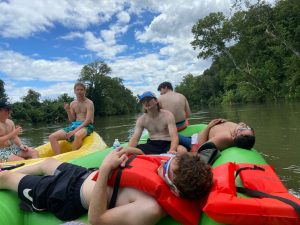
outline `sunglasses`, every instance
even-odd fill
[[[240,131],[249,130],[253,131],[253,128],[252,128],[248,126],[244,126],[246,127],[241,127],[236,130]]]
[[[163,167],[163,175],[165,178],[169,186],[178,194],[180,193],[178,189],[175,185],[171,180],[169,177],[168,173],[171,162],[175,157],[171,157],[168,161],[166,161]]]

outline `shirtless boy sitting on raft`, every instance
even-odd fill
[[[22,133],[22,126],[15,126],[14,122],[9,119],[12,110],[11,105],[7,103],[7,101],[2,99],[0,102],[0,162],[13,161],[17,160],[21,160],[33,158],[38,158],[39,156],[38,151],[33,148],[23,144],[18,136]]]
[[[76,82],[74,86],[74,90],[77,100],[72,101],[70,105],[68,103],[64,103],[64,107],[68,115],[68,118],[71,123],[69,127],[59,130],[53,133],[49,136],[49,140],[51,144],[52,149],[56,155],[62,153],[58,142],[60,140],[65,140],[72,141],[72,149],[76,150],[81,147],[84,138],[89,135],[93,132],[94,112],[94,105],[92,101],[85,96],[86,92],[86,88],[84,84],[80,82]]]

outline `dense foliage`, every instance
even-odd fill
[[[64,102],[70,102],[74,99],[65,94],[63,94],[54,100],[45,100],[41,102],[40,100],[41,94],[33,90],[29,89],[27,95],[23,97],[21,102],[17,102],[13,104],[13,108],[12,115],[13,119],[29,121],[33,123],[43,122],[50,123],[56,122],[65,121],[67,117],[64,108],[63,109]]]
[[[226,16],[219,12],[210,14],[206,17],[200,20],[193,26],[192,31],[194,35],[194,39],[191,43],[194,49],[199,51],[198,57],[203,59],[212,58],[213,62],[210,68],[205,71],[201,76],[195,76],[191,74],[186,75],[176,90],[186,95],[189,100],[191,105],[198,105],[220,103],[236,103],[259,102],[286,100],[300,100],[300,0],[279,0],[273,8],[262,1],[258,1],[257,4],[252,5],[247,1],[237,0],[235,6],[235,13],[231,16]],[[246,3],[246,9],[244,4],[244,10],[238,7],[241,2]]]
[[[123,85],[123,80],[117,77],[113,78],[107,75],[111,72],[111,70],[106,63],[99,61],[94,62],[84,66],[81,72],[79,80],[84,82],[87,86],[87,97],[91,99],[94,103],[96,115],[116,115],[127,114],[137,112],[138,107],[137,103],[137,99],[134,97],[132,92]]]
[[[129,89],[125,88],[120,78],[112,78],[108,76],[111,70],[108,65],[102,62],[96,61],[83,67],[80,76],[78,80],[87,84],[87,97],[93,101],[95,106],[95,116],[100,115],[118,115],[131,113],[135,113],[139,108],[137,102],[137,100]],[[67,116],[63,106],[65,101],[70,103],[74,99],[66,94],[63,94],[56,99],[50,101],[49,99],[41,101],[41,94],[29,88],[27,95],[23,96],[20,102],[17,102],[12,105],[13,110],[12,115],[12,119],[31,121],[32,123],[45,122],[49,123],[52,122],[59,122],[67,120]],[[0,98],[6,98],[4,86],[4,82],[0,80]]]
[[[7,96],[5,92],[4,85],[4,80],[3,82],[0,78],[0,99],[7,99]]]

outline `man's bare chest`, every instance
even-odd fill
[[[6,123],[0,123],[0,136],[3,136],[9,133],[13,130],[13,128],[10,124]]]
[[[149,118],[144,122],[146,122],[145,124],[145,128],[149,131],[151,132],[149,133],[163,132],[167,130],[167,125],[166,121],[159,118]]]
[[[75,113],[78,114],[86,113],[87,112],[87,108],[86,104],[80,103],[76,105],[75,104],[74,109]]]

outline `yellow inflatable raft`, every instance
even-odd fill
[[[64,141],[59,141],[60,149],[61,147],[62,154],[56,155],[55,156],[53,152],[51,146],[49,142],[36,148],[39,152],[40,158],[34,159],[16,161],[12,161],[3,163],[0,163],[0,168],[4,166],[10,165],[23,164],[27,165],[32,164],[38,162],[42,160],[46,157],[53,157],[63,162],[72,160],[83,156],[93,152],[105,149],[107,146],[103,139],[102,138],[98,133],[94,131],[93,133],[85,138],[81,147],[81,148],[75,151],[72,151],[72,147],[70,142]]]

